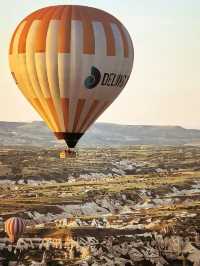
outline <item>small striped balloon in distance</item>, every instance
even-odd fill
[[[10,42],[9,57],[11,72],[21,92],[40,115],[49,127],[59,139],[65,139],[68,146],[73,148],[84,133],[119,95],[128,81],[132,70],[134,55],[134,51],[131,38],[127,30],[118,19],[106,12],[92,7],[73,5],[57,5],[43,8],[31,14],[21,21],[15,31]]]
[[[25,220],[19,217],[11,217],[5,221],[5,231],[7,234],[11,242],[16,242],[21,235],[22,235],[25,230],[26,225]]]

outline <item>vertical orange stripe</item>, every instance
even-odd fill
[[[8,232],[8,234],[9,234],[13,233],[11,232],[11,228],[12,218],[8,220],[7,228]]]
[[[12,217],[9,223],[9,234],[12,235],[13,235],[14,225],[13,226],[14,222],[13,224],[13,219]]]
[[[95,100],[92,104],[85,118],[80,127],[79,132],[81,132],[85,125],[92,115],[97,108],[100,102],[99,100]]]
[[[50,9],[43,9],[35,12],[25,19],[26,21],[26,23],[24,29],[23,29],[19,39],[18,49],[18,53],[22,53],[26,52],[26,41],[29,30],[34,20],[40,20],[46,13]]]
[[[24,20],[21,22],[20,23],[17,27],[12,36],[12,38],[10,44],[9,50],[9,54],[12,54],[13,50],[13,46],[16,34],[19,28],[24,21]]]
[[[114,56],[116,55],[115,48],[115,42],[114,38],[113,33],[110,22],[106,21],[106,22],[104,21],[102,22],[104,30],[106,36],[107,50],[107,56]]]
[[[124,32],[122,28],[122,25],[121,27],[118,23],[117,26],[120,32],[123,44],[124,50],[124,57],[128,57],[129,55],[129,51],[128,42]]]
[[[7,233],[8,235],[11,234],[10,229],[10,225],[11,219],[10,219],[6,221],[7,227]]]
[[[76,130],[77,125],[79,121],[81,113],[85,104],[86,100],[84,99],[79,99],[78,102],[76,109],[75,119],[74,121],[73,128],[72,132],[75,132]]]
[[[52,7],[48,10],[46,11],[45,15],[42,19],[36,36],[35,48],[35,52],[45,52],[46,48],[46,38],[48,30],[50,20],[53,19],[59,19],[60,16],[63,9],[63,5],[62,7]]]
[[[71,24],[72,8],[70,5],[69,7],[65,7],[65,8],[62,14],[60,23],[60,27],[58,37],[58,52],[63,53],[70,53],[71,43]]]
[[[52,98],[46,98],[46,101],[50,110],[51,113],[57,126],[59,130],[60,132],[61,130],[61,129],[59,121],[56,110],[54,105],[53,100]]]
[[[69,115],[69,99],[67,98],[61,98],[61,103],[63,115],[64,121],[65,129],[66,133],[68,131]]]
[[[94,33],[92,25],[92,21],[90,17],[90,11],[89,13],[87,8],[85,11],[85,14],[82,14],[81,11],[81,7],[80,9],[80,13],[82,18],[83,30],[83,53],[86,54],[94,54],[95,52],[95,42]]]

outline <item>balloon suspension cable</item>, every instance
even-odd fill
[[[68,155],[73,157],[77,155],[76,154],[75,148],[72,148],[68,147],[68,151],[67,149]]]

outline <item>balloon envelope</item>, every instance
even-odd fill
[[[5,231],[8,235],[10,240],[13,242],[15,242],[20,236],[24,231],[25,229],[25,221],[21,218],[17,217],[13,217],[6,220],[5,225]]]
[[[14,33],[10,45],[9,56],[11,72],[19,88],[24,95],[59,139],[65,139],[69,147],[74,147],[80,138],[90,126],[118,96],[128,81],[132,69],[134,53],[131,39],[129,33],[121,23],[113,16],[101,10],[83,6],[64,5],[62,6],[52,6],[41,9],[28,16],[19,24]]]

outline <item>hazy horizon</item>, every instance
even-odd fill
[[[126,123],[114,122],[102,121],[98,120],[93,124],[98,123],[112,124],[116,125],[133,126],[145,126],[166,127],[181,127],[187,129],[191,129],[200,130],[200,128],[187,127],[179,125],[171,124],[172,125],[168,124],[134,124]],[[43,121],[38,119],[39,120],[25,121],[12,121],[0,120],[0,124],[1,122],[16,123],[26,123],[43,122],[45,125],[45,121],[44,123]]]
[[[0,55],[1,59],[0,64],[1,75],[0,84],[1,89],[0,92],[1,101],[0,110],[0,121],[23,121],[28,122],[40,119],[32,107],[28,104],[16,87],[15,83],[11,76],[8,63],[8,49],[10,38],[18,23],[28,14],[44,6],[56,4],[74,4],[87,5],[106,10],[108,12],[119,18],[126,27],[132,36],[135,49],[135,57],[134,68],[129,82],[120,96],[99,119],[98,122],[103,122],[135,125],[175,125],[182,126],[186,128],[195,128],[200,129],[200,123],[199,118],[200,110],[200,106],[199,102],[200,94],[199,86],[200,80],[199,70],[200,66],[200,15],[200,2],[196,0],[189,1],[183,0],[177,0],[173,2],[153,1],[143,0],[139,1],[133,0],[127,0],[125,5],[121,1],[116,0],[114,4],[104,0],[89,1],[85,0],[56,1],[50,0],[43,1],[43,0],[34,1],[28,0],[8,0],[1,5],[3,5],[0,11],[0,32],[3,40],[0,44]]]

